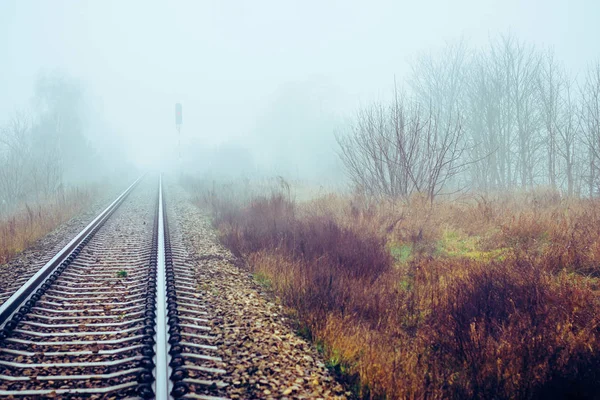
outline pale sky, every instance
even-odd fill
[[[82,81],[86,87],[94,109],[100,112],[111,132],[107,137],[122,139],[128,148],[138,149],[131,156],[140,164],[147,164],[161,157],[164,147],[160,140],[174,135],[174,103],[182,101],[184,114],[183,135],[197,138],[208,146],[229,141],[249,144],[261,140],[255,136],[273,104],[288,86],[323,86],[330,110],[342,116],[355,110],[360,104],[380,97],[389,91],[395,75],[401,81],[409,70],[407,62],[421,52],[434,50],[462,37],[473,46],[484,45],[490,36],[511,32],[518,38],[537,45],[554,47],[558,59],[575,73],[600,56],[600,0],[536,0],[306,1],[243,1],[23,0],[0,0],[0,122],[5,121],[13,111],[26,106],[31,98],[35,78],[41,70],[63,70]]]

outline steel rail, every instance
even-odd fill
[[[209,354],[217,351],[217,346],[211,345],[217,340],[216,336],[204,334],[212,330],[207,324],[209,320],[198,316],[208,317],[205,304],[198,304],[199,297],[196,291],[199,281],[193,272],[194,266],[186,262],[187,254],[183,248],[179,238],[172,240],[168,214],[163,192],[162,197],[162,217],[164,229],[164,258],[166,281],[166,323],[168,347],[169,383],[169,398],[182,399],[226,400],[225,397],[216,396],[212,394],[224,394],[223,389],[229,385],[217,377],[226,373],[225,369],[215,367],[222,365],[222,358]],[[179,233],[176,228],[173,232],[178,237]]]
[[[168,339],[170,334],[167,331],[166,284],[165,249],[165,229],[163,203],[162,174],[159,179],[158,222],[158,242],[157,261],[156,280],[157,284],[156,299],[156,334],[155,355],[154,359],[155,363],[155,380],[153,386],[154,391],[157,399],[171,399],[172,383],[170,379],[171,371]]]
[[[0,306],[0,329],[4,328],[7,322],[17,313],[17,309],[31,298],[39,287],[43,285],[47,278],[63,263],[72,261],[79,253],[82,247],[112,214],[131,192],[136,185],[140,182],[143,177],[142,175],[135,181],[122,193],[103,211],[66,245],[58,253],[30,278],[11,296]]]

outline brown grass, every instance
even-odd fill
[[[30,246],[36,241],[53,230],[58,226],[89,207],[93,198],[93,190],[74,190],[39,204],[26,204],[20,209],[7,216],[0,217],[0,264],[7,263],[19,253]]]
[[[252,271],[276,293],[302,324],[302,331],[320,347],[330,366],[364,398],[507,398],[597,398],[600,394],[600,305],[598,283],[600,252],[600,202],[581,200],[564,201],[554,194],[536,193],[491,200],[479,197],[457,202],[438,202],[432,206],[418,197],[405,204],[370,204],[363,199],[329,196],[298,205],[279,195],[256,198],[249,205],[221,208],[214,219],[225,244],[247,260]]]

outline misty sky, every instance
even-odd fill
[[[274,104],[288,93],[304,88],[324,107],[339,116],[352,113],[360,104],[387,95],[395,75],[401,80],[409,72],[408,61],[421,51],[430,51],[463,37],[473,46],[483,45],[490,35],[511,32],[519,38],[540,45],[553,46],[559,59],[575,74],[600,55],[600,0],[520,0],[306,1],[150,1],[0,0],[0,122],[4,122],[12,112],[28,105],[33,92],[33,83],[40,70],[62,70],[84,82],[92,105],[111,132],[107,138],[123,138],[128,149],[136,148],[134,159],[143,165],[159,159],[164,148],[159,139],[174,135],[174,102],[181,101],[184,106],[184,135],[196,137],[208,147],[223,142],[238,142],[243,145],[261,144],[260,130],[271,117]]]

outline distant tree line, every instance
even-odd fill
[[[423,193],[432,200],[439,194],[467,189],[488,192],[544,185],[570,196],[598,196],[600,192],[600,61],[590,65],[582,77],[570,76],[551,50],[535,48],[509,35],[496,38],[484,49],[470,49],[463,42],[448,46],[437,56],[423,55],[414,62],[412,75],[408,81],[408,90],[400,92],[396,89],[393,100],[385,104],[374,104],[359,110],[349,126],[337,135],[340,157],[352,182],[366,193],[379,196],[406,197],[415,192]]]
[[[83,134],[85,121],[85,106],[83,89],[77,81],[62,75],[54,74],[40,76],[36,83],[31,112],[17,112],[7,123],[0,127],[0,214],[10,210],[19,204],[29,201],[42,201],[60,193],[71,178],[90,166],[94,159],[94,155]]]

